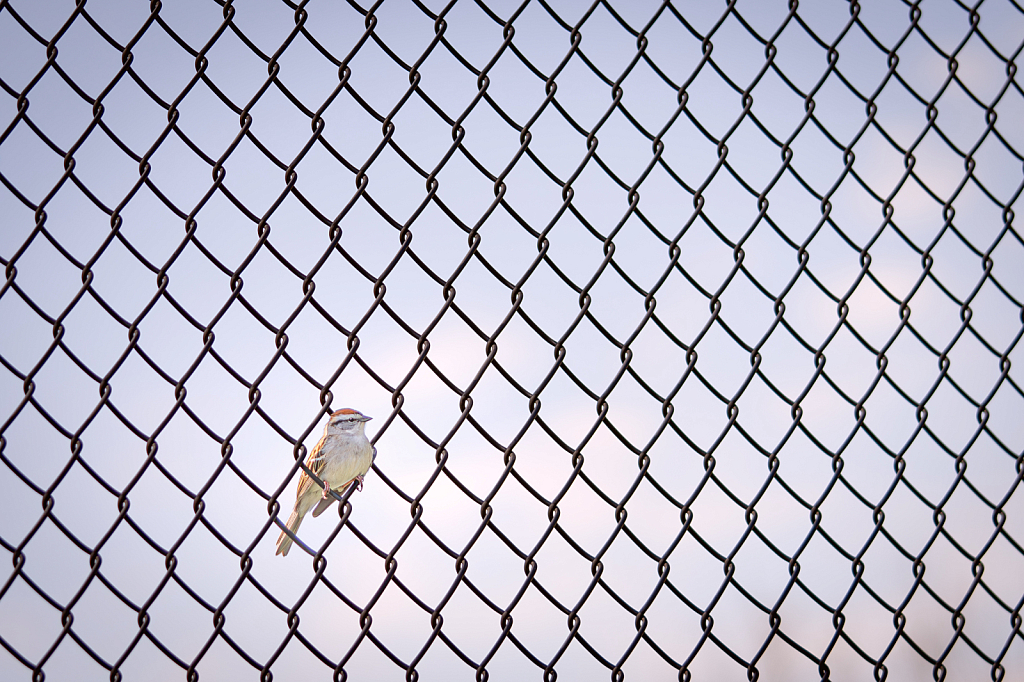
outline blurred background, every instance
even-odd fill
[[[1015,0],[834,2],[387,0],[382,2],[2,0],[0,15],[0,499],[0,678],[7,680],[205,679],[474,680],[1024,679],[1023,360],[1024,244],[1014,218],[1024,180],[1024,94],[1018,74],[1024,11]],[[366,412],[378,456],[362,491],[300,529],[304,546],[275,557],[274,542],[294,502],[297,463],[322,435],[327,413],[345,406]]]

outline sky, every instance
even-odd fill
[[[1024,593],[1021,352],[1024,245],[1014,221],[1024,180],[1024,93],[1011,61],[1019,59],[1024,13],[1010,0],[984,0],[975,14],[952,0],[865,3],[649,2],[325,2],[177,0],[153,7],[116,0],[36,3],[0,2],[0,469],[0,614],[0,678],[66,680],[222,678],[331,679],[336,665],[351,679],[493,679],[748,679],[821,679],[821,657],[837,679],[875,679],[877,661],[894,680],[1024,675],[1019,612]],[[300,457],[316,444],[332,409],[362,410],[379,457],[344,514],[307,519],[289,557],[274,556],[278,525],[291,509]]]

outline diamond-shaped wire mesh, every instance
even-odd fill
[[[0,0],[0,257],[6,277],[0,291],[0,545],[13,566],[0,581],[0,678],[7,679],[788,679],[1024,679],[1024,491],[1024,409],[1019,342],[1024,329],[1024,241],[1013,222],[1024,182],[1024,93],[1016,71],[1024,41],[1024,8],[1015,0],[900,2],[565,2],[245,0],[39,2]],[[348,405],[375,417],[369,429],[379,455],[362,491],[342,490],[339,518],[307,519],[288,558],[272,551],[301,467],[329,412]]]

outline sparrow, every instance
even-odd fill
[[[343,408],[331,414],[323,436],[309,454],[304,464],[325,483],[321,492],[303,469],[298,483],[295,506],[285,526],[295,535],[304,517],[312,507],[312,516],[317,517],[335,502],[335,497],[329,494],[333,486],[338,492],[354,482],[361,491],[364,477],[375,457],[375,450],[364,433],[365,424],[370,418],[353,409]],[[283,530],[277,541],[277,554],[287,555],[293,543],[292,538]]]

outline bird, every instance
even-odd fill
[[[357,489],[361,491],[364,477],[375,459],[376,451],[364,433],[365,423],[372,418],[350,408],[343,408],[332,413],[321,438],[306,459],[305,465],[324,482],[322,493],[303,469],[298,483],[294,508],[286,524],[289,531],[296,534],[304,517],[312,509],[312,517],[317,517],[335,502],[335,497],[329,494],[333,488],[340,491],[354,482]],[[282,531],[277,541],[277,554],[286,556],[294,541],[287,532]]]

